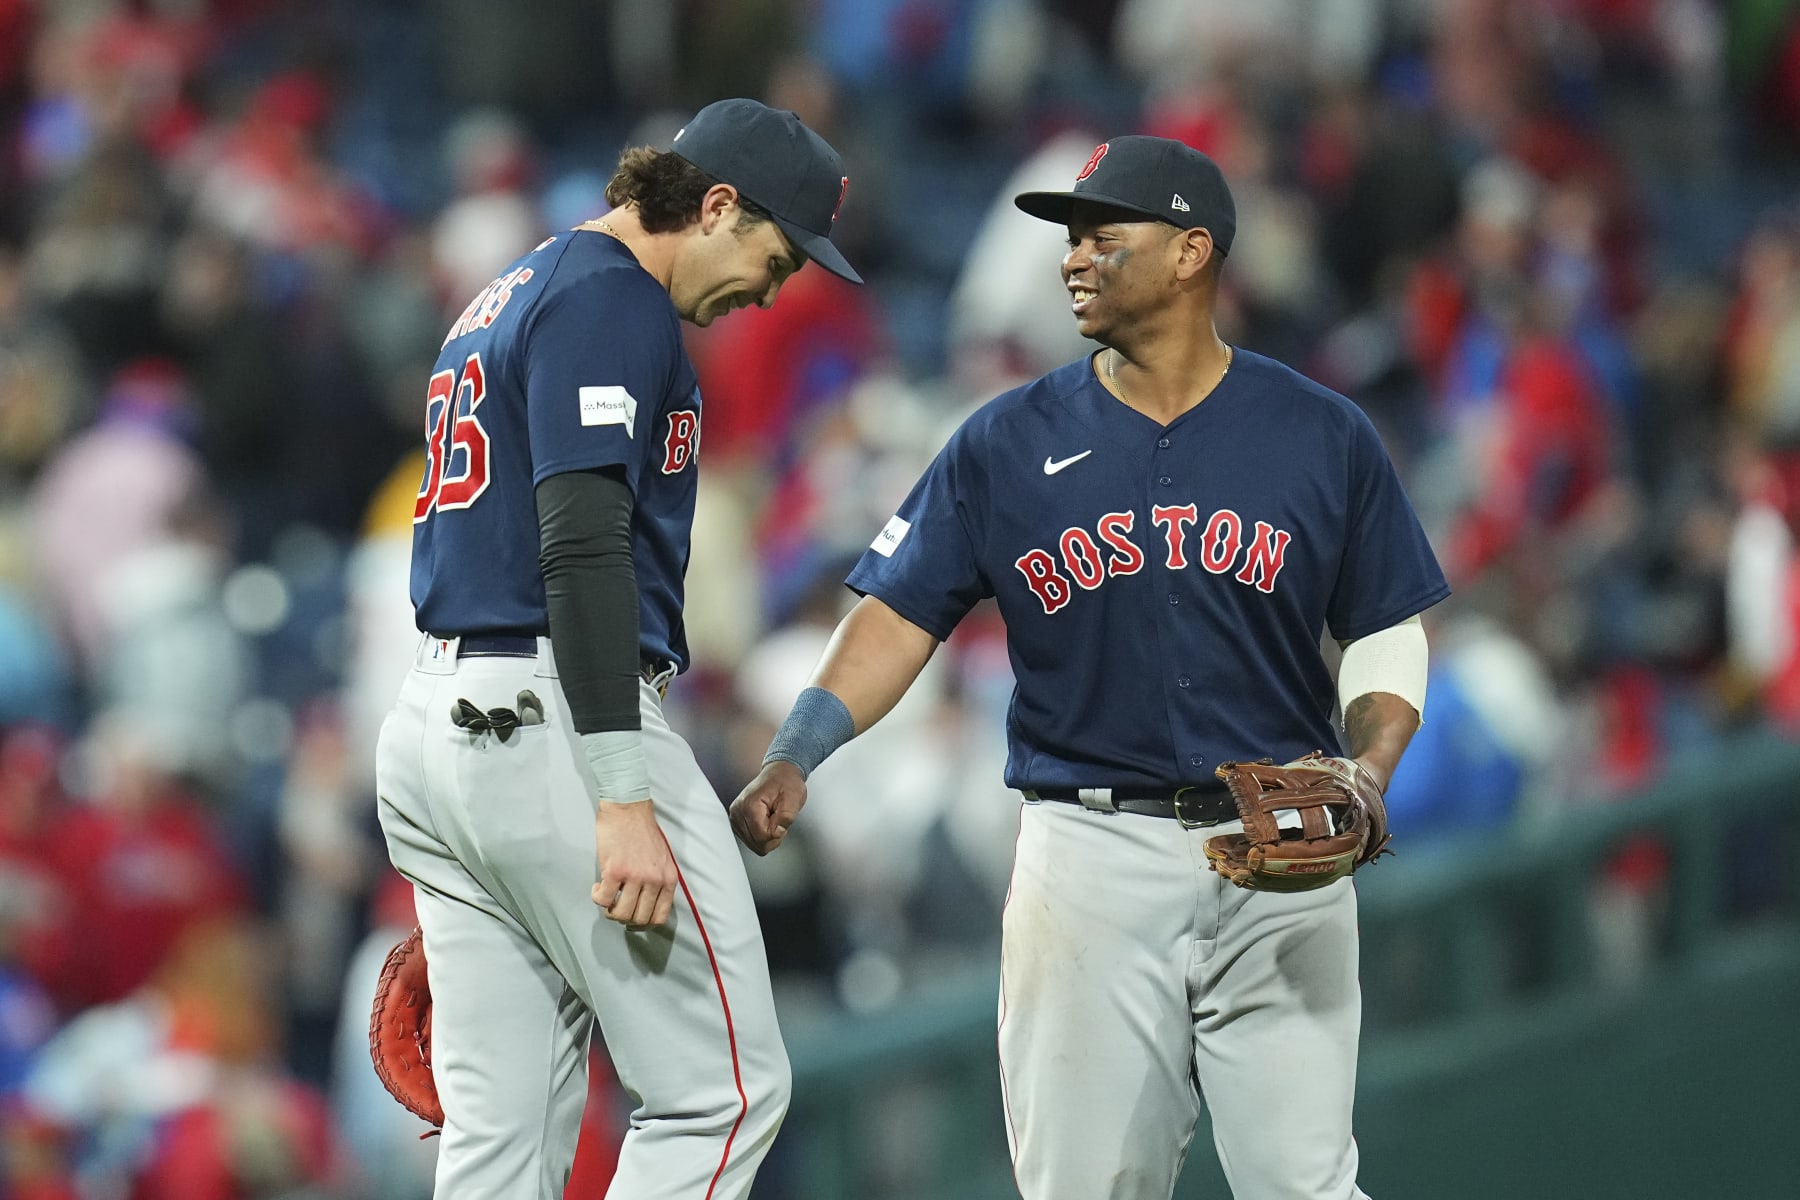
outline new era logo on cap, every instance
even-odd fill
[[[1184,212],[1190,211],[1190,205],[1183,199],[1179,193],[1175,193],[1171,199],[1170,207],[1177,211]]]

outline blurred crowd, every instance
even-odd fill
[[[404,588],[429,364],[467,298],[547,233],[596,215],[619,148],[666,141],[699,104],[739,93],[795,110],[843,151],[852,177],[840,238],[868,287],[803,270],[772,311],[748,310],[690,339],[706,402],[703,483],[689,583],[694,668],[670,691],[669,708],[726,800],[746,781],[850,598],[840,579],[959,419],[998,392],[1083,353],[1057,277],[1063,235],[1012,210],[1016,190],[1066,186],[1100,139],[1131,131],[1178,137],[1216,157],[1235,188],[1241,226],[1224,278],[1222,335],[1283,360],[1363,404],[1382,432],[1458,591],[1426,617],[1434,651],[1426,721],[1389,795],[1395,832],[1409,844],[1556,817],[1573,804],[1630,800],[1669,760],[1747,724],[1800,730],[1800,3],[1790,0],[310,0],[0,0],[0,1196],[18,1200],[406,1199],[428,1195],[433,1146],[368,1071],[363,1029],[382,954],[412,923],[409,892],[387,866],[373,818],[372,744],[416,639]],[[1010,674],[995,614],[978,608],[890,718],[818,770],[807,815],[780,855],[750,863],[785,1014],[882,1007],[939,970],[992,955],[1017,818],[1000,778]],[[574,1194],[600,1196],[623,1108],[600,1059]],[[1655,848],[1615,863],[1619,889],[1655,887]]]

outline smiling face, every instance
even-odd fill
[[[748,217],[730,188],[723,185],[708,193],[695,237],[685,243],[671,280],[670,295],[683,319],[703,328],[719,316],[752,304],[771,308],[783,283],[807,261],[804,253],[795,248],[775,222]],[[724,194],[716,202],[715,193]]]
[[[1062,276],[1072,300],[1071,309],[1082,335],[1109,345],[1122,333],[1165,311],[1177,294],[1183,272],[1179,269],[1186,232],[1130,211],[1079,201],[1071,214],[1068,229],[1069,250],[1062,260]]]

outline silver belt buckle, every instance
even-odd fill
[[[1197,790],[1195,784],[1178,788],[1172,800],[1175,816],[1179,824],[1185,828],[1198,828],[1215,826],[1223,821],[1221,817],[1214,817],[1206,819],[1191,818],[1183,813],[1183,797],[1186,793]]]

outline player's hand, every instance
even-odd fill
[[[598,877],[590,896],[610,919],[629,926],[661,926],[668,920],[678,879],[674,858],[656,820],[653,800],[630,803],[599,802],[595,825]]]
[[[730,809],[731,822],[740,842],[762,857],[779,846],[807,799],[807,784],[796,765],[778,759],[766,764],[758,775],[734,800]]]

